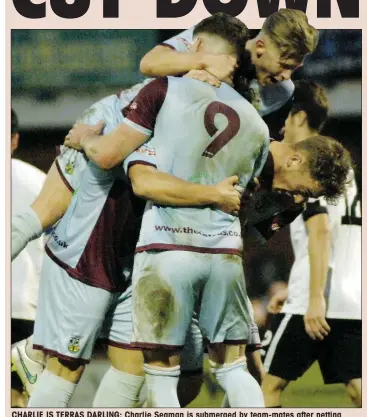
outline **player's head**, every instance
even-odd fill
[[[352,165],[350,154],[337,140],[324,136],[314,136],[299,142],[290,144],[282,143],[272,143],[271,152],[274,158],[274,174],[273,189],[285,190],[297,195],[316,198],[323,195],[329,203],[335,201],[344,193],[348,178],[348,173]]]
[[[249,32],[247,27],[243,22],[236,18],[224,13],[216,13],[200,22],[194,29],[194,41],[191,46],[190,50],[195,52],[199,51],[211,53],[217,53],[230,54],[240,58],[245,49],[245,45],[249,38]]]
[[[19,124],[17,115],[13,109],[11,109],[11,155],[17,149],[19,142]]]
[[[287,9],[281,9],[266,19],[260,32],[256,38],[250,40],[247,45],[247,49],[251,51],[252,61],[256,68],[257,78],[261,85],[271,84],[285,80],[290,79],[292,72],[303,63],[305,56],[313,52],[316,48],[318,40],[318,33],[316,29],[309,24],[306,14],[299,10]]]
[[[326,92],[320,85],[313,81],[300,80],[295,83],[295,88],[291,110],[285,123],[284,132],[284,142],[296,142],[304,139],[308,137],[317,135],[322,129],[328,116],[329,107]]]

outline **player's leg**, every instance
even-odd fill
[[[231,344],[221,343],[209,345],[208,351],[209,351],[210,370],[215,376],[219,384],[225,392],[228,402],[228,407],[264,407],[264,401],[260,386],[252,375],[248,371],[246,365],[246,360],[243,354],[243,344],[236,345],[232,340]]]
[[[211,272],[203,290],[199,323],[203,333],[209,342],[209,354],[211,370],[228,397],[228,401],[231,407],[260,407],[264,406],[262,393],[259,385],[246,369],[246,360],[244,354],[244,345],[250,338],[251,328],[253,324],[252,309],[246,293],[241,257],[234,255],[218,254],[211,257]]]
[[[178,251],[168,251],[155,253],[140,253],[135,258],[133,278],[133,307],[134,345],[142,347],[144,355],[144,368],[147,386],[147,405],[159,407],[179,407],[177,388],[180,372],[180,362],[179,351],[184,346],[186,334],[191,322],[196,298],[200,288],[200,278],[204,278],[203,269],[210,267],[204,255]]]
[[[139,402],[139,395],[145,380],[143,365],[143,356],[141,350],[131,346],[132,329],[131,306],[131,285],[124,293],[116,295],[116,299],[106,316],[101,336],[108,345],[108,355],[111,365],[101,381],[93,402],[93,407],[101,408],[104,407],[117,407],[126,408],[136,406]]]
[[[198,323],[197,316],[195,313],[193,318],[186,337],[185,345],[180,354],[180,362],[181,372],[177,390],[178,390],[178,396],[181,407],[185,407],[189,404],[199,395],[203,380],[203,363],[204,355],[203,338]]]
[[[59,154],[47,175],[44,185],[38,197],[31,206],[37,215],[44,230],[54,224],[64,214],[70,203],[73,191],[78,188],[82,174],[88,161],[85,154],[61,145]],[[117,96],[109,96],[92,105],[89,109],[87,109],[77,123],[81,123],[94,125],[102,120],[106,123],[105,132],[111,131],[116,125],[122,121],[123,117],[121,113],[119,100]]]
[[[281,394],[291,380],[295,380],[301,376],[311,365],[317,358],[318,347],[317,343],[310,338],[305,331],[304,327],[303,316],[299,315],[285,314],[278,314],[271,317],[269,327],[265,333],[262,352],[264,356],[264,365],[266,373],[261,385],[265,400],[266,407],[281,407]]]
[[[281,407],[281,394],[288,385],[289,381],[276,376],[270,374],[266,374],[262,382],[261,386],[264,396],[266,407],[271,408],[277,408]]]
[[[350,398],[353,402],[353,404],[357,407],[362,407],[362,378],[357,378],[359,379],[353,379],[349,381],[345,384],[345,387]]]
[[[62,217],[69,205],[71,200],[73,191],[78,188],[81,176],[88,161],[84,154],[73,149],[60,146],[60,153],[48,172],[45,182],[39,195],[30,207],[25,207],[24,212],[20,213],[12,218],[12,260],[21,252],[28,242],[40,236],[44,230],[52,226]],[[120,102],[117,96],[110,96],[92,105],[77,122],[93,125],[97,124],[102,119],[106,124],[105,133],[110,131],[120,123],[123,119]]]
[[[256,323],[254,322],[251,327],[250,336],[246,346],[244,345],[241,351],[241,356],[245,355],[247,368],[250,374],[255,378],[257,382],[261,385],[263,379],[265,375],[264,367],[262,362],[261,351],[260,353],[261,343],[259,333]],[[222,402],[221,407],[224,408],[229,408],[230,406],[228,400],[227,395],[225,395]]]
[[[12,379],[14,374],[17,374],[17,378],[22,382],[22,391],[24,390],[30,396],[38,379],[43,371],[46,364],[46,356],[43,352],[33,349],[33,336],[26,338],[12,345],[11,353],[12,369]],[[33,332],[33,323],[32,325],[32,334]]]
[[[362,399],[361,387],[362,379],[362,329],[361,320],[333,319],[327,319],[332,331],[324,341],[319,359],[320,368],[325,384],[344,383],[348,394],[356,407],[361,407]]]
[[[177,391],[179,402],[182,408],[188,405],[199,395],[203,380],[203,361],[204,355],[202,334],[198,326],[198,322],[195,314],[194,316],[185,341],[185,345],[180,354],[180,364],[181,372],[178,384]],[[146,405],[147,395],[146,384],[144,384],[140,392],[139,399],[139,407]]]
[[[30,398],[28,407],[63,407],[67,406],[84,370],[85,364],[89,362],[96,339],[111,301],[111,294],[104,290],[89,286],[71,277],[46,255],[44,262],[41,275],[37,312],[34,331],[33,347],[41,350],[48,354],[46,369],[39,378]]]
[[[108,358],[110,359],[111,365],[103,377],[98,388],[97,392],[93,401],[93,407],[99,408],[108,407],[114,407],[129,408],[136,407],[139,403],[139,395],[144,383],[145,379],[143,367],[143,357],[142,352],[138,349],[132,349],[108,345]]]
[[[141,350],[132,347],[130,343],[132,331],[131,312],[131,287],[121,294],[108,313],[105,322],[102,337],[108,345],[108,356],[111,362],[111,366],[102,379],[93,403],[94,407],[100,408],[108,405],[115,407],[132,407],[138,404],[143,405],[146,401],[146,389],[142,388],[145,379],[143,367],[144,363]],[[185,346],[180,354],[181,366],[182,370],[178,385],[178,393],[179,401],[182,407],[190,403],[200,392],[202,380],[203,354],[203,341],[197,320],[194,316],[185,341]]]
[[[344,385],[346,385],[346,389],[349,396],[353,402],[355,406],[359,408],[362,407],[362,380],[363,379],[359,378],[357,379],[353,379],[349,381]]]

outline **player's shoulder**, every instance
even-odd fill
[[[267,115],[276,111],[283,107],[292,97],[295,89],[295,86],[292,80],[287,80],[274,84],[264,86],[260,88],[261,104],[261,112],[263,116]]]
[[[261,93],[264,98],[268,98],[274,100],[274,98],[280,99],[281,98],[287,100],[293,95],[295,88],[295,86],[292,80],[286,80],[273,84],[267,85],[261,88]]]

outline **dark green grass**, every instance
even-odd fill
[[[282,395],[282,407],[299,407],[303,408],[310,407],[324,407],[328,408],[339,407],[353,407],[353,404],[347,395],[343,384],[324,385],[318,365],[314,364],[303,377],[289,385]],[[218,387],[213,378],[209,376],[206,362],[205,380],[200,395],[191,403],[189,407],[220,407],[223,396],[222,390]]]

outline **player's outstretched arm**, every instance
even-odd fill
[[[146,54],[141,61],[140,66],[141,73],[150,77],[161,77],[171,75],[177,75],[189,72],[191,70],[205,70],[220,80],[224,80],[228,79],[235,69],[237,65],[237,59],[231,56],[223,54],[214,54],[199,52],[180,52],[163,45],[158,45]]]
[[[61,177],[54,162],[48,173],[44,184],[39,195],[30,207],[26,208],[25,211],[18,214],[12,217],[12,251],[11,256],[12,260],[16,258],[22,250],[26,247],[27,243],[39,237],[45,230],[53,225],[62,217],[70,203],[72,196],[71,190],[66,186]]]
[[[330,332],[330,328],[325,318],[326,310],[326,304],[324,294],[328,272],[331,241],[331,235],[327,213],[320,213],[309,218],[306,222],[306,226],[308,234],[308,248],[310,268],[309,303],[307,311],[304,317],[305,329],[309,336],[313,339],[323,339]]]
[[[131,181],[134,193],[140,197],[153,201],[159,204],[177,206],[193,206],[214,205],[221,210],[227,213],[238,215],[240,204],[240,194],[235,188],[239,179],[235,176],[228,178],[216,185],[206,185],[191,183],[168,174],[158,171],[155,167],[140,164],[136,164],[129,168],[128,174]]]

